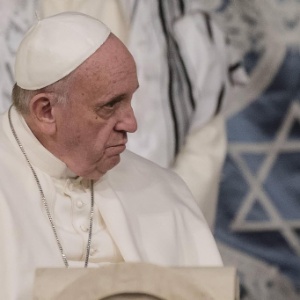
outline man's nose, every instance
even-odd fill
[[[131,106],[124,111],[123,110],[121,117],[120,115],[120,120],[116,125],[116,130],[121,131],[125,131],[131,133],[135,132],[137,129],[137,123],[134,112]]]

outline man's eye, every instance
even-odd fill
[[[116,105],[117,102],[115,101],[111,101],[113,102],[110,102],[106,104],[105,103],[105,107],[112,108]]]

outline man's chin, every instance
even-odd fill
[[[121,159],[120,154],[116,154],[118,155],[115,155],[107,159],[109,161],[105,162],[107,163],[105,170],[106,170],[105,173],[113,168],[118,164],[119,164]]]
[[[78,176],[85,178],[85,179],[97,181],[110,170],[116,166],[120,161],[121,159],[120,154],[116,154],[109,156],[105,155],[105,157],[103,157],[89,169],[81,170],[77,169],[72,171]]]
[[[99,164],[94,171],[89,173],[90,174],[86,174],[83,176],[84,178],[92,180],[97,181],[104,175],[109,171],[115,167],[120,161],[120,155],[115,155],[106,159],[105,163]]]

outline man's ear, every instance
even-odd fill
[[[53,108],[56,102],[55,95],[48,93],[39,93],[33,97],[30,101],[29,105],[31,120],[34,124],[42,133],[51,135],[55,133],[56,129],[56,122],[55,117],[53,112]]]

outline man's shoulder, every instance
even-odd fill
[[[132,173],[138,175],[143,175],[147,177],[154,175],[168,178],[172,178],[172,180],[174,180],[179,177],[174,172],[169,169],[164,168],[153,162],[143,157],[128,150],[126,150],[121,156],[121,162],[117,166],[115,170],[118,171],[123,172],[127,172]]]
[[[4,155],[13,155],[14,151],[14,149],[10,140],[7,133],[8,129],[6,128],[9,126],[8,116],[7,112],[0,114],[0,150],[1,158],[4,158]],[[3,161],[3,159],[0,160],[1,161]]]
[[[191,194],[185,183],[183,181],[176,173],[168,169],[162,167],[130,151],[126,150],[121,157],[121,162],[114,168],[108,172],[108,176],[109,180],[113,186],[118,188],[119,190],[143,191],[150,194],[158,192],[162,194],[175,195],[180,198],[192,198]]]

